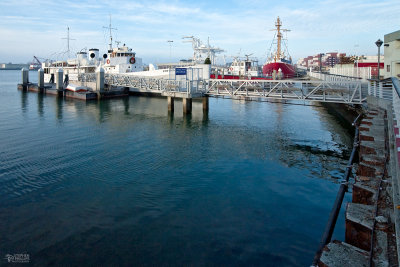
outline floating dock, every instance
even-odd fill
[[[54,95],[61,97],[73,99],[88,100],[104,99],[120,97],[127,97],[131,95],[162,96],[167,98],[168,108],[168,112],[174,112],[174,99],[182,99],[183,105],[183,114],[190,114],[192,111],[192,100],[197,99],[201,100],[203,104],[203,112],[207,113],[209,109],[209,105],[208,96],[199,90],[200,86],[203,90],[204,85],[203,81],[182,80],[176,81],[171,80],[134,78],[132,84],[121,83],[120,81],[114,82],[106,81],[104,71],[102,68],[94,73],[87,74],[82,76],[81,80],[74,82],[78,87],[83,86],[90,89],[87,91],[74,91],[66,89],[69,83],[68,76],[64,74],[62,69],[58,69],[55,75],[55,83],[44,83],[44,74],[42,69],[38,70],[38,83],[29,83],[29,71],[22,68],[22,83],[18,84],[18,89],[21,90]]]
[[[88,91],[79,92],[73,91],[67,89],[67,83],[64,79],[64,75],[62,69],[58,70],[56,79],[56,83],[44,83],[44,75],[43,70],[40,69],[38,72],[38,83],[29,83],[29,73],[27,69],[22,69],[22,83],[18,84],[17,87],[20,90],[45,94],[54,95],[61,97],[72,99],[76,99],[88,101],[89,100],[94,100],[106,98],[125,97],[129,96],[129,88],[115,87],[111,86],[107,87],[104,84],[104,72],[102,73],[103,79],[100,76],[99,83],[92,83],[92,88]],[[101,76],[101,73],[98,75]]]

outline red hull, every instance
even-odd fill
[[[294,66],[290,64],[282,62],[275,62],[271,63],[268,63],[263,66],[263,74],[267,76],[272,76],[274,69],[276,72],[277,75],[280,68],[281,69],[283,76],[282,78],[291,78],[295,77],[296,72]]]

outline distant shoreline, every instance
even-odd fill
[[[0,70],[20,70],[23,68],[0,68]]]

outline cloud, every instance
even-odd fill
[[[79,50],[86,46],[106,47],[108,42],[107,38],[108,32],[102,27],[108,25],[108,15],[112,15],[113,26],[119,29],[113,33],[115,39],[134,47],[138,55],[169,60],[169,47],[165,40],[173,40],[173,54],[176,59],[191,57],[191,45],[180,42],[183,35],[195,35],[205,42],[210,36],[211,44],[225,49],[227,55],[236,54],[240,50],[262,57],[268,50],[274,33],[268,30],[273,29],[276,16],[280,15],[285,28],[292,29],[288,34],[290,52],[294,58],[320,52],[325,49],[342,51],[354,49],[354,44],[359,43],[359,50],[365,54],[376,53],[371,41],[381,37],[385,34],[397,30],[400,24],[400,19],[396,11],[400,9],[399,0],[374,1],[370,0],[362,1],[358,0],[350,1],[339,0],[309,1],[299,3],[295,1],[272,1],[252,0],[244,2],[237,0],[227,2],[205,1],[189,2],[178,0],[133,1],[111,0],[83,1],[82,2],[63,0],[55,2],[40,0],[24,0],[16,2],[11,0],[2,0],[0,4],[0,17],[3,34],[6,28],[7,33],[1,43],[0,62],[20,58],[22,53],[14,54],[7,51],[24,50],[23,54],[31,57],[33,53],[59,51],[66,45],[59,40],[65,36],[67,24],[71,29],[71,35],[77,40],[72,43]],[[36,40],[30,46],[20,40]]]

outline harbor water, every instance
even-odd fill
[[[193,115],[183,116],[181,101],[175,101],[175,114],[168,114],[166,98],[133,97],[89,102],[64,99],[16,90],[21,78],[21,71],[2,70],[0,76],[0,265],[7,265],[6,254],[28,254],[30,263],[36,266],[58,265],[69,266],[168,266],[172,265],[215,266],[310,266],[340,184],[351,149],[353,135],[342,123],[321,106],[290,105],[279,103],[237,101],[211,97],[209,115],[203,115],[201,103],[193,102]],[[344,239],[343,207],[334,234],[335,239]],[[37,81],[37,72],[30,71],[30,81]]]

